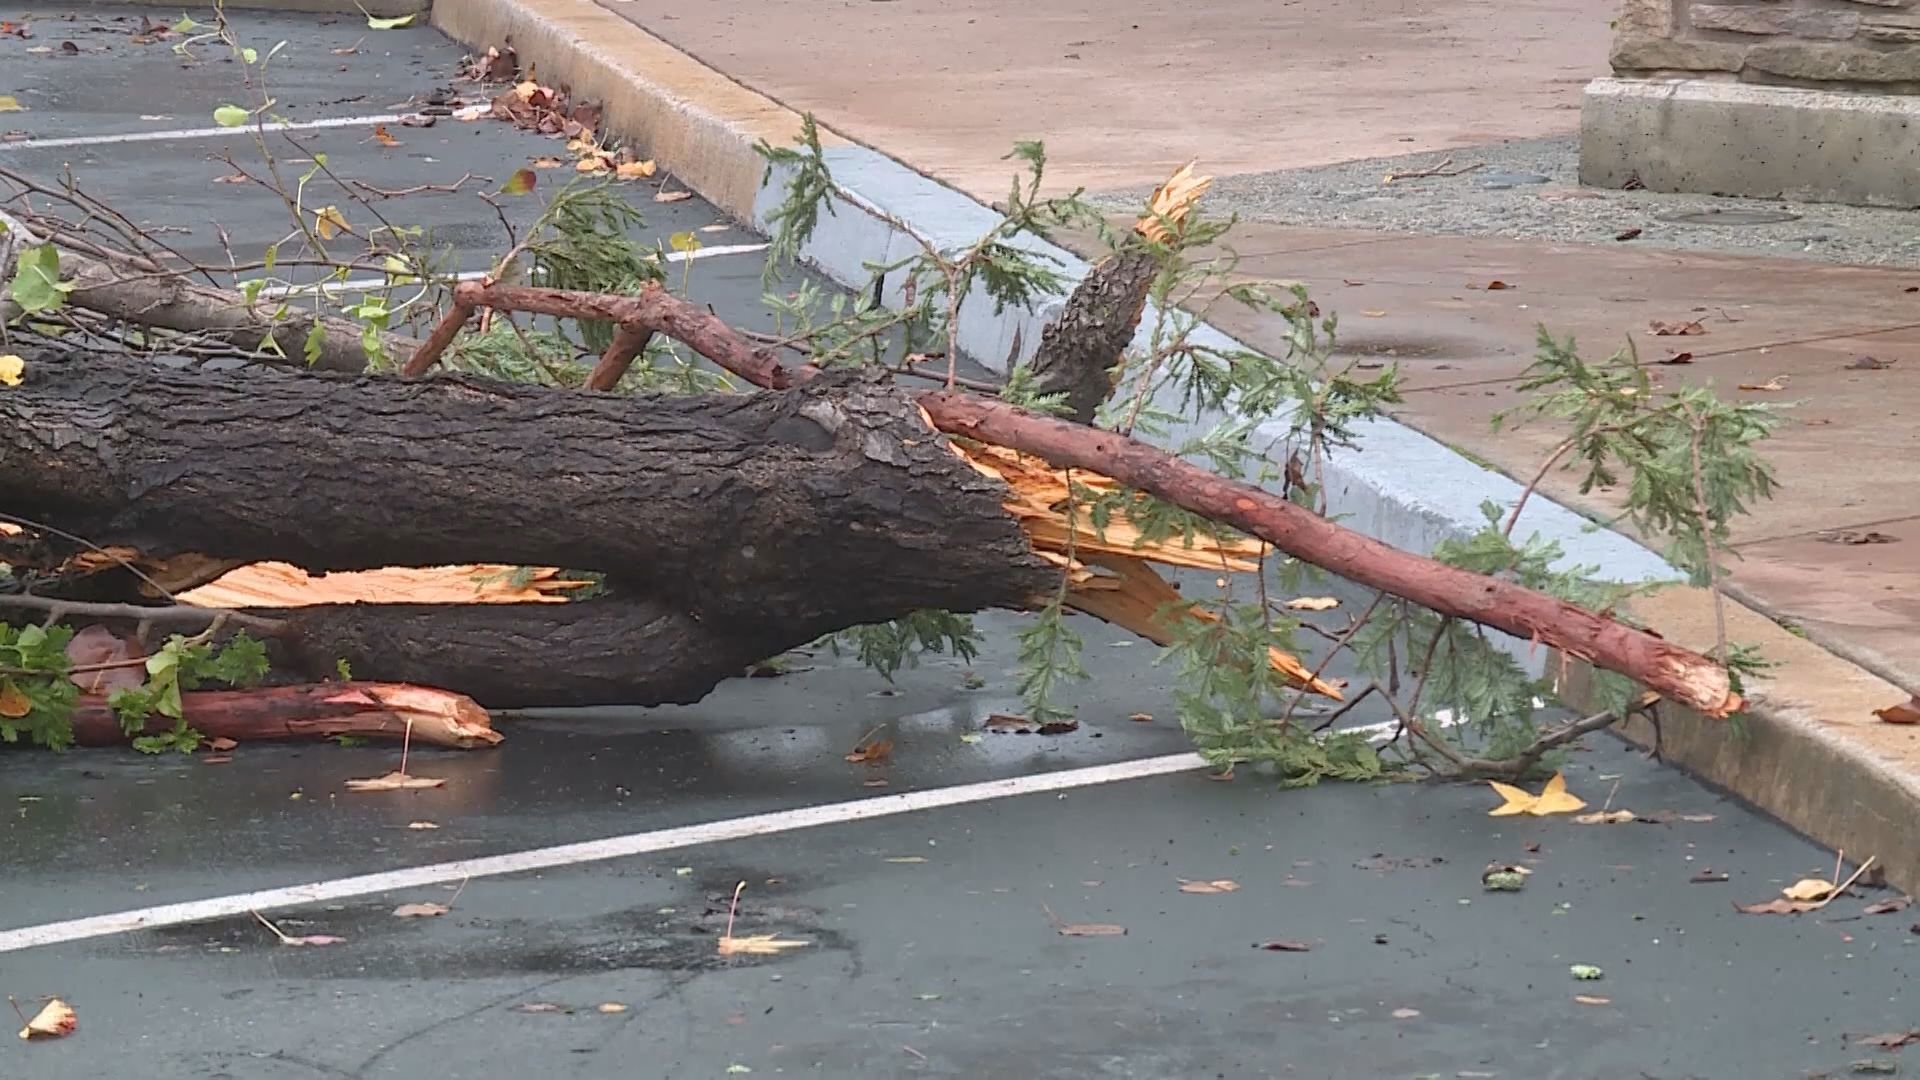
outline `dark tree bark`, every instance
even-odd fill
[[[774,640],[892,618],[918,608],[1021,607],[1054,587],[1058,579],[1000,507],[1005,489],[955,456],[905,396],[881,384],[825,379],[779,393],[636,399],[596,393],[565,393],[453,376],[408,382],[388,378],[172,369],[124,357],[29,356],[25,383],[0,395],[0,506],[93,541],[163,557],[186,551],[221,558],[286,561],[313,571],[485,562],[605,571],[625,592],[720,628],[763,627]]]
[[[1070,296],[1059,319],[1047,326],[1031,367],[1042,394],[1065,393],[1070,419],[1089,425],[1113,388],[1111,370],[1119,365],[1136,332],[1158,265],[1146,251],[1130,249],[1115,253],[1096,266]]]

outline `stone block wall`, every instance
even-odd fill
[[[1616,26],[1611,60],[1615,75],[1624,78],[1676,77],[1892,94],[1920,94],[1920,0],[1628,0]]]

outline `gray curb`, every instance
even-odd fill
[[[1876,855],[1896,885],[1920,887],[1920,793],[1920,749],[1875,747],[1881,731],[1843,733],[1843,729],[1877,727],[1870,710],[1905,698],[1894,686],[1787,633],[1769,620],[1734,604],[1735,638],[1787,658],[1779,674],[1754,695],[1746,740],[1736,745],[1725,724],[1663,705],[1661,737],[1670,761],[1745,799],[1824,844]],[[639,143],[668,170],[725,209],[765,232],[785,178],[778,172],[763,182],[752,146],[756,136],[779,142],[797,131],[798,116],[583,0],[439,0],[434,25],[478,49],[510,36],[522,59],[581,93],[606,100],[608,128]],[[1479,531],[1486,502],[1510,508],[1523,491],[1518,483],[1399,423],[1383,420],[1361,426],[1358,449],[1333,456],[1324,473],[1329,510],[1351,527],[1405,550],[1429,555],[1441,541]],[[1000,218],[993,210],[885,155],[822,131],[829,167],[853,200],[836,200],[801,254],[829,276],[855,288],[870,284],[870,266],[894,263],[920,250],[922,240],[942,249],[965,249]],[[1565,565],[1597,566],[1600,576],[1623,582],[1673,581],[1683,576],[1652,550],[1538,494],[1528,502],[1519,531],[1559,543]],[[1031,355],[1061,301],[1001,312],[977,294],[961,306],[958,333],[961,349],[998,372]],[[1713,645],[1711,608],[1696,591],[1664,589],[1638,610],[1664,635],[1698,650]],[[1507,649],[1535,674],[1554,669],[1563,696],[1576,709],[1585,701],[1586,664],[1507,638]],[[1057,246],[1029,240],[1028,248],[1056,260],[1071,286],[1089,271],[1087,262]],[[1204,325],[1192,335],[1199,343],[1237,349],[1240,343]],[[1285,439],[1283,416],[1261,425],[1257,434],[1270,442]],[[887,281],[882,302],[900,307],[900,285]],[[1156,316],[1143,318],[1142,344]],[[1645,739],[1649,732],[1630,728],[1627,738]]]

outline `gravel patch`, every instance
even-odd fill
[[[1586,243],[1626,243],[1670,249],[1790,257],[1857,265],[1920,266],[1920,212],[1753,199],[1582,188],[1577,181],[1578,137],[1491,143],[1452,151],[1356,161],[1333,166],[1220,177],[1206,198],[1213,214],[1238,213],[1243,219],[1276,224]],[[1089,198],[1105,211],[1132,212],[1148,194],[1147,190],[1098,193]],[[1452,174],[1384,180],[1389,174],[1425,171]]]

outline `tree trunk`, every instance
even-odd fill
[[[1082,424],[1091,424],[1113,387],[1112,370],[1119,365],[1136,332],[1157,267],[1154,257],[1146,251],[1131,248],[1112,254],[1092,269],[1070,296],[1059,319],[1047,326],[1031,366],[1039,392],[1064,394],[1069,417]]]

